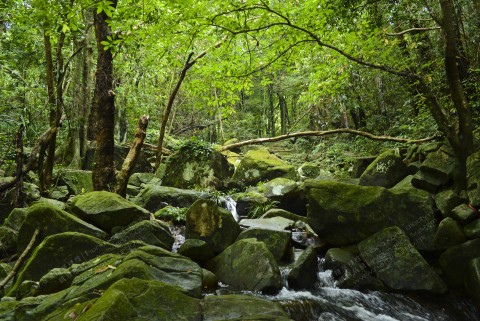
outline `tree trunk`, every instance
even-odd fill
[[[83,159],[86,154],[87,148],[87,144],[89,137],[89,132],[91,137],[90,141],[94,139],[94,121],[91,126],[89,121],[91,112],[90,111],[92,104],[91,96],[92,75],[93,49],[92,45],[93,39],[93,34],[92,30],[93,22],[92,23],[93,17],[91,10],[88,10],[85,19],[85,33],[84,44],[83,59],[82,82],[82,99],[81,106],[82,110],[79,122],[79,126],[80,154]]]
[[[16,187],[16,194],[15,207],[20,208],[25,207],[25,200],[23,180],[23,132],[25,128],[23,124],[22,124],[19,129],[16,136],[16,161],[17,165],[16,170],[16,176],[17,180]]]
[[[467,184],[466,179],[466,160],[473,150],[473,122],[469,106],[461,80],[458,62],[459,52],[458,44],[459,42],[455,16],[454,5],[452,0],[440,0],[442,12],[442,27],[445,38],[445,69],[449,87],[450,95],[456,110],[458,118],[458,132],[456,136],[448,137],[457,158],[457,167],[455,175],[455,181],[457,190],[465,189]]]
[[[114,124],[115,112],[113,80],[113,56],[111,50],[104,50],[103,46],[100,42],[108,41],[107,36],[113,36],[107,21],[108,17],[104,11],[100,13],[94,13],[94,21],[98,54],[95,87],[92,108],[96,122],[95,130],[96,134],[96,145],[92,177],[94,190],[102,190],[113,191],[116,182],[114,158]],[[111,6],[116,8],[117,0],[113,0]]]
[[[269,117],[268,126],[270,130],[268,134],[272,135],[270,136],[275,136],[276,134],[275,121],[275,114],[274,97],[273,84],[269,84],[268,86],[269,106]]]
[[[287,131],[287,126],[288,114],[287,105],[286,101],[285,96],[281,95],[282,94],[277,94],[279,100],[279,104],[281,125],[281,133],[282,135],[286,133]]]
[[[116,193],[124,197],[126,196],[128,181],[132,173],[137,160],[143,145],[144,140],[146,136],[146,132],[148,125],[149,119],[147,115],[143,115],[140,119],[133,143],[130,150],[125,159],[122,166],[121,170],[117,174],[117,180]]]

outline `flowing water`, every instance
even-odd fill
[[[229,196],[224,196],[226,197],[221,197],[221,200],[224,205],[226,209],[230,211],[237,222],[239,221],[239,216],[236,209],[236,201],[234,200]]]

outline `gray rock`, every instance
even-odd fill
[[[273,256],[263,242],[256,241],[255,239],[244,239],[236,242],[227,248],[219,255],[207,264],[206,268],[215,273],[220,281],[240,290],[271,292],[275,293],[282,288],[282,281],[279,269]]]
[[[174,239],[167,225],[157,220],[146,220],[137,223],[114,235],[112,237],[109,241],[113,244],[124,244],[130,241],[139,240],[144,242],[149,245],[159,246],[168,250],[171,250],[174,242]]]
[[[204,241],[197,239],[186,239],[184,243],[180,247],[178,250],[178,254],[188,257],[202,266],[203,266],[209,261],[214,258],[214,254],[212,250],[208,244]]]
[[[276,260],[278,262],[291,259],[293,253],[293,249],[291,243],[291,232],[283,230],[276,230],[256,228],[250,228],[242,232],[241,232],[236,241],[244,239],[254,238],[265,243],[265,244]]]
[[[287,230],[291,230],[295,223],[295,221],[282,217],[276,216],[276,217],[256,219],[245,219],[241,220],[239,224],[244,227],[249,228],[257,228],[275,230],[280,230],[278,231]]]
[[[443,293],[448,289],[443,281],[433,270],[410,242],[408,238],[400,228],[396,227],[389,227],[364,240],[357,245],[361,256],[368,265],[375,272],[376,276],[386,284],[390,288],[396,290],[423,290],[435,293]]]
[[[309,289],[313,288],[317,279],[318,268],[317,253],[313,247],[307,247],[293,264],[292,268],[288,274],[287,281],[288,279],[288,288],[296,290]]]
[[[456,207],[452,210],[452,218],[453,218],[463,224],[467,224],[471,222],[476,218],[478,214],[476,210],[469,206],[465,204],[461,204]]]
[[[439,263],[444,275],[445,279],[450,286],[455,287],[463,287],[463,280],[468,267],[469,261],[480,256],[480,239],[474,239],[448,249],[439,257]]]
[[[360,177],[359,184],[365,186],[382,186],[386,188],[392,187],[404,178],[408,174],[407,167],[403,161],[403,159],[396,151],[386,151],[378,156],[366,169]]]
[[[471,239],[480,238],[480,219],[477,219],[473,221],[465,226],[464,229],[465,236],[469,239]]]
[[[440,211],[444,217],[452,217],[452,210],[456,207],[468,201],[463,197],[459,195],[452,189],[448,189],[435,194],[435,202],[437,207]]]
[[[306,199],[305,192],[301,185],[293,180],[279,177],[269,181],[258,187],[257,190],[270,200],[274,201],[278,203],[277,207],[302,215],[306,215]]]

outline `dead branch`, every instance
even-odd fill
[[[0,290],[4,288],[4,287],[15,275],[18,271],[23,261],[28,254],[32,248],[40,231],[39,229],[36,229],[33,234],[31,239],[29,243],[16,262],[12,270],[0,283]]]
[[[416,144],[420,144],[434,140],[438,138],[438,136],[434,136],[422,139],[414,140],[402,138],[387,136],[377,136],[370,133],[347,128],[340,128],[342,129],[337,129],[325,131],[313,131],[299,132],[272,137],[252,139],[227,145],[221,147],[221,150],[227,150],[247,145],[258,144],[269,142],[274,142],[283,140],[291,138],[302,137],[316,137],[332,135],[345,133],[365,137],[372,140],[381,141],[386,141],[403,143]]]

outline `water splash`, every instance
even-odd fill
[[[232,214],[232,215],[237,222],[239,221],[239,217],[237,212],[236,207],[237,204],[235,200],[234,200],[229,196],[224,196],[226,197],[221,197],[221,200],[227,210],[229,210]]]

